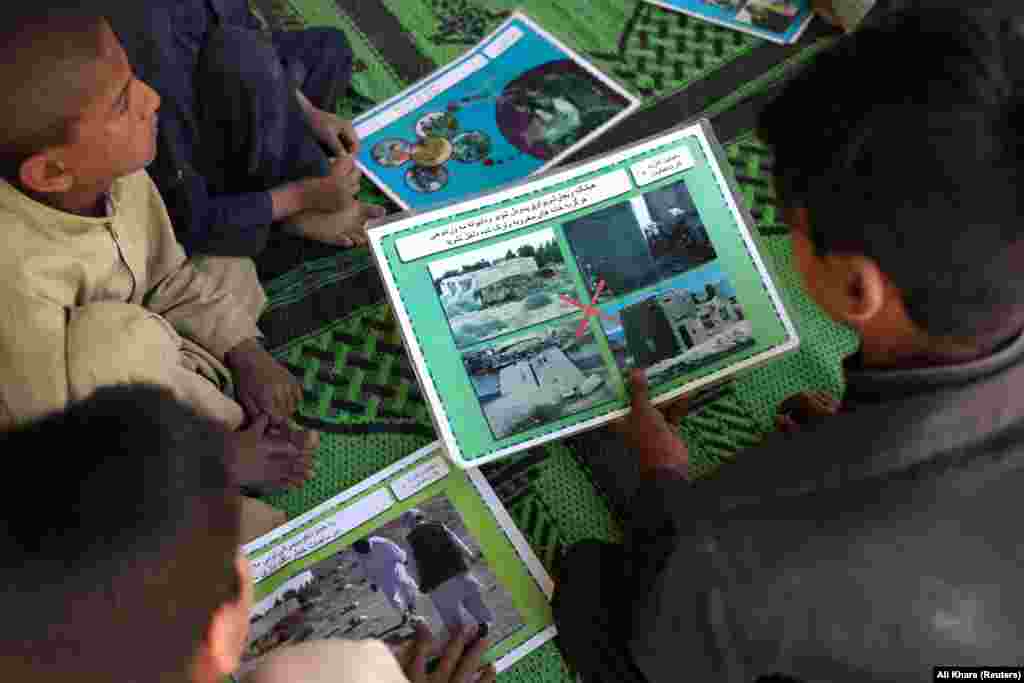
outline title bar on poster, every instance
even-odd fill
[[[647,185],[661,179],[692,168],[695,164],[694,158],[688,148],[684,146],[679,147],[654,155],[631,165],[631,172],[638,187]]]
[[[277,546],[265,554],[251,560],[252,574],[254,582],[258,582],[273,574],[286,565],[307,555],[324,546],[386,511],[394,504],[395,500],[388,488],[381,488],[368,495],[321,522],[317,523]]]
[[[355,126],[356,134],[360,139],[364,139],[390,125],[401,118],[425,105],[487,65],[487,60],[482,55],[477,54],[451,69],[442,73],[434,80],[429,82],[421,89],[411,93],[400,101],[376,114],[358,122]]]
[[[625,170],[619,170],[514,206],[498,210],[432,230],[428,230],[396,241],[396,251],[403,262],[408,262],[470,244],[543,222],[562,215],[586,208],[629,192],[632,188],[632,184]]]

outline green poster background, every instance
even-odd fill
[[[525,625],[508,638],[493,646],[486,657],[487,661],[495,661],[554,623],[548,600],[520,557],[496,518],[464,471],[451,467],[448,475],[409,498],[395,504],[387,511],[310,554],[283,567],[256,585],[255,598],[259,601],[310,566],[333,555],[387,523],[397,518],[405,511],[441,494],[446,495],[463,519],[467,529],[477,541],[491,570],[510,595]],[[396,473],[385,481],[350,499],[269,545],[249,555],[250,560],[257,558],[341,510],[388,485],[391,481],[437,457],[436,451]]]
[[[403,264],[398,255],[395,243],[402,238],[536,198],[529,194],[473,212],[462,213],[383,237],[382,250],[393,275],[447,418],[466,461],[473,461],[493,452],[627,406],[626,392],[598,322],[591,320],[619,399],[535,428],[496,440],[489,426],[462,361],[463,353],[533,329],[544,329],[565,323],[574,313],[530,327],[507,331],[488,341],[458,350],[428,268],[433,263],[553,227],[576,284],[575,299],[588,302],[590,298],[560,226],[572,220],[684,179],[718,256],[715,261],[731,282],[753,331],[754,345],[650,389],[655,396],[786,343],[787,332],[741,234],[739,225],[728,206],[725,190],[717,181],[714,170],[697,137],[690,136],[630,157],[587,175],[577,176],[546,191],[545,195],[619,169],[626,169],[642,159],[680,147],[688,148],[696,164],[691,168],[639,189],[633,184],[631,192],[543,223]],[[662,282],[637,291],[655,291]],[[619,298],[602,304],[614,304]]]

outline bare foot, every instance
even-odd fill
[[[268,431],[269,418],[264,414],[245,429],[232,432],[230,436],[232,450],[229,460],[229,468],[236,485],[265,492],[300,486],[311,478],[313,470],[314,443],[319,446],[319,435],[315,432],[296,431],[289,428]]]
[[[367,221],[385,216],[386,210],[382,207],[355,201],[351,205],[337,212],[331,213],[308,211],[296,215],[285,222],[284,229],[289,233],[312,240],[343,247],[350,247],[367,244],[368,239],[366,228]]]

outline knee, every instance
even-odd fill
[[[72,401],[84,398],[101,386],[140,382],[164,386],[168,385],[168,368],[179,359],[181,339],[171,325],[161,317],[137,305],[114,302],[100,302],[72,309],[67,330],[67,363],[69,394]]]

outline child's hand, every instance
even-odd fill
[[[841,23],[835,13],[832,0],[812,0],[812,7],[815,12],[829,23],[835,26],[841,26]]]
[[[329,176],[308,178],[302,181],[303,209],[331,213],[341,211],[355,203],[354,195],[359,191],[362,174],[350,156],[343,156],[331,161],[331,172]]]
[[[265,414],[252,421],[248,427],[230,433],[231,446],[229,467],[235,482],[239,486],[273,490],[284,487],[300,486],[310,478],[313,469],[312,454],[304,450],[286,435],[275,435],[268,429],[269,419]]]
[[[497,675],[492,664],[481,666],[481,660],[489,645],[487,639],[478,639],[466,650],[477,630],[462,628],[451,639],[445,647],[438,666],[431,673],[427,672],[427,661],[434,644],[434,639],[428,627],[422,622],[417,622],[415,640],[398,655],[399,662],[411,683],[494,683]]]
[[[359,140],[354,127],[351,122],[329,112],[314,108],[310,115],[310,124],[316,137],[331,150],[334,155],[338,157],[357,154],[360,148]]]
[[[660,409],[651,404],[646,374],[641,370],[633,370],[630,379],[632,398],[632,409],[629,415],[611,425],[638,454],[641,472],[652,472],[659,467],[669,467],[680,471],[684,476],[688,476],[688,448],[668,420],[677,423],[685,413],[688,407],[685,398],[672,402]]]
[[[235,378],[237,397],[251,420],[262,414],[269,415],[272,425],[279,426],[284,425],[295,412],[302,397],[301,386],[295,377],[282,366],[255,340],[248,340],[238,345],[228,353],[225,359]]]

